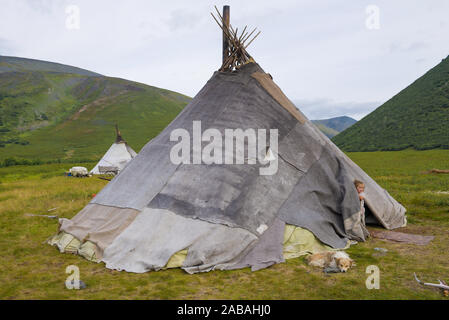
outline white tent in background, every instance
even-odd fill
[[[111,146],[101,159],[90,172],[90,174],[100,174],[110,172],[118,172],[123,169],[126,164],[132,159],[136,156],[136,152],[131,148],[121,136],[120,132],[116,125],[116,140]]]

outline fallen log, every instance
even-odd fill
[[[445,174],[449,174],[449,170],[433,169],[428,172],[430,173]]]

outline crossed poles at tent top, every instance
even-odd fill
[[[224,35],[228,42],[228,51],[227,58],[225,58],[222,65],[218,71],[231,72],[238,68],[242,65],[250,61],[254,61],[246,50],[246,49],[260,33],[260,31],[247,43],[248,39],[253,35],[256,30],[256,27],[252,32],[247,32],[247,27],[246,25],[239,37],[238,32],[238,28],[234,29],[229,23],[229,27],[225,22],[224,19],[220,13],[216,6],[214,7],[217,12],[218,17],[215,17],[211,11],[212,16],[222,30]]]

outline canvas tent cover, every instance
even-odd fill
[[[127,163],[131,160],[137,155],[135,151],[124,141],[116,142],[111,145],[111,146],[107,151],[99,162],[95,166],[90,172],[92,174],[100,174],[100,167],[114,167],[118,169],[118,171],[122,170]]]
[[[287,225],[310,231],[322,243],[333,248],[345,248],[350,238],[361,242],[366,239],[367,233],[360,216],[360,204],[353,182],[355,178],[365,182],[366,203],[380,224],[389,230],[405,225],[405,209],[341,151],[296,108],[258,64],[251,62],[234,72],[216,72],[190,103],[159,135],[149,142],[131,162],[82,210],[72,220],[60,219],[60,231],[76,238],[80,244],[91,243],[95,246],[97,260],[105,263],[107,268],[137,272],[162,269],[177,252],[187,252],[182,264],[183,269],[190,273],[218,269],[232,269],[250,266],[255,270],[283,261],[283,241]],[[170,159],[170,149],[177,143],[169,140],[173,129],[184,128],[192,134],[192,121],[201,120],[202,128],[215,128],[222,132],[226,129],[279,129],[278,170],[275,175],[259,175],[260,164],[196,164],[173,164]]]

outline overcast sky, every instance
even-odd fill
[[[0,0],[0,55],[18,56],[68,64],[111,76],[124,78],[176,91],[193,97],[221,64],[221,32],[210,15],[214,4],[221,9],[224,4],[231,5],[231,24],[241,30],[246,25],[257,28],[263,32],[247,49],[265,71],[270,73],[289,98],[312,120],[342,115],[347,115],[359,119],[375,109],[449,55],[449,1],[445,0],[371,0],[267,1],[263,0],[251,1],[172,1],[132,0],[128,1],[72,0]]]

